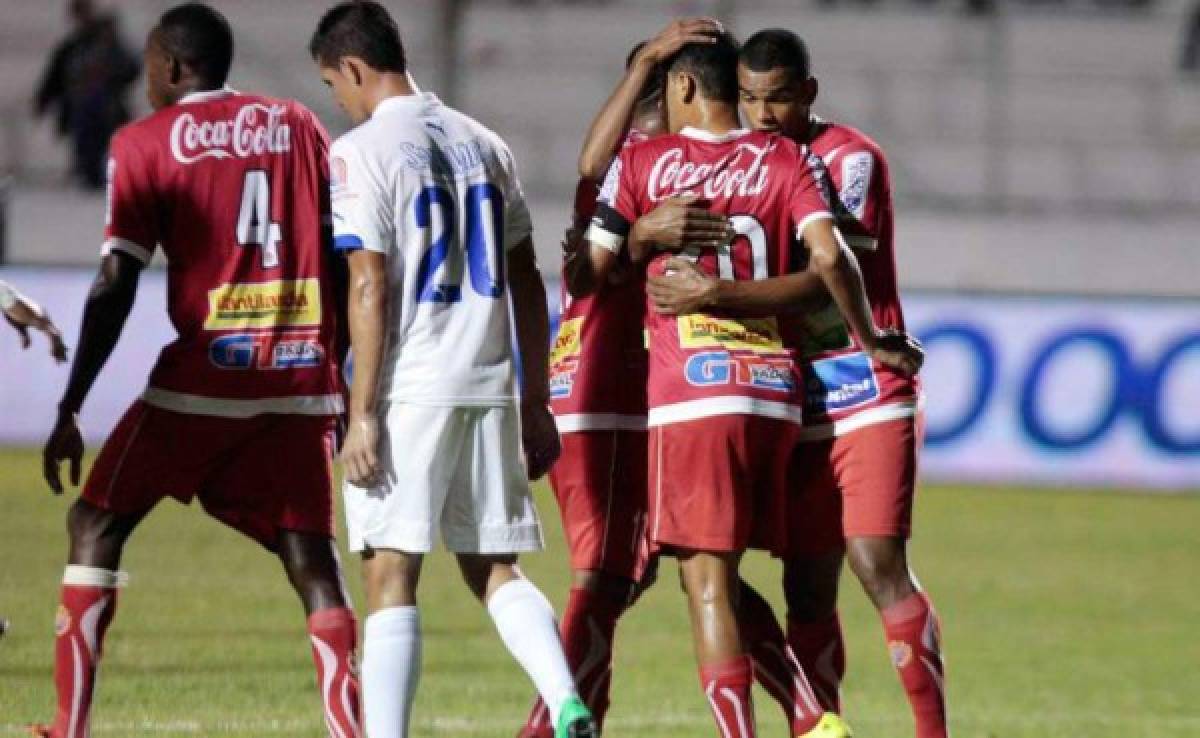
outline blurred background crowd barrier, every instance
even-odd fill
[[[899,269],[910,322],[929,342],[927,386],[930,433],[924,468],[926,479],[1104,485],[1200,491],[1200,10],[1187,0],[820,0],[702,1],[393,0],[417,81],[496,129],[514,149],[535,218],[542,266],[550,276],[558,269],[558,237],[568,221],[580,136],[617,77],[628,48],[677,15],[716,14],[743,36],[766,26],[787,26],[808,39],[821,89],[817,112],[866,130],[890,156],[896,198]],[[53,119],[33,117],[34,96],[55,46],[69,31],[66,3],[0,0],[0,263],[0,274],[47,304],[72,335],[100,243],[104,197],[76,184],[72,147],[58,140]],[[304,49],[324,2],[310,0],[215,1],[234,23],[238,45],[232,83],[238,88],[297,98],[316,110],[335,135],[345,128]],[[85,418],[94,439],[104,434],[144,377],[143,370],[170,332],[161,317],[161,278],[150,274],[138,315],[107,375],[116,389],[93,394]],[[49,422],[64,372],[13,360],[14,340],[0,336],[0,444],[40,442]],[[139,49],[146,30],[169,1],[125,0],[99,6],[128,48]],[[139,80],[129,97],[136,115],[145,111]]]

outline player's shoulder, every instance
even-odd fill
[[[859,153],[865,153],[880,161],[884,160],[883,150],[876,141],[860,129],[844,123],[822,121],[817,135],[813,137],[812,146],[815,152],[824,157],[837,156]]]

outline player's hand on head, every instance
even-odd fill
[[[528,478],[532,481],[540,478],[546,474],[561,455],[562,447],[555,420],[545,402],[530,400],[521,402],[521,418],[522,440],[525,455]]]
[[[378,451],[380,435],[378,418],[373,415],[363,415],[351,414],[348,420],[346,434],[340,454],[346,480],[356,486],[365,488],[375,486],[380,480],[382,472]]]
[[[43,475],[51,490],[57,495],[62,494],[64,490],[60,475],[60,462],[69,461],[69,478],[73,487],[80,484],[82,456],[85,449],[75,413],[60,412],[50,436],[43,450]]]
[[[673,21],[647,42],[639,54],[640,57],[653,64],[661,63],[673,55],[685,45],[692,43],[712,43],[716,35],[722,32],[723,28],[719,21],[713,18],[701,17],[677,19]]]
[[[651,299],[657,312],[668,315],[683,315],[699,312],[713,305],[719,280],[700,271],[694,263],[681,257],[672,257],[666,262],[664,274],[651,276],[647,281],[647,293]]]
[[[713,249],[729,243],[733,236],[733,230],[727,218],[697,205],[698,196],[691,194],[668,198],[650,212],[638,219],[634,226],[634,236],[640,243],[653,243],[659,250],[678,251],[688,248]]]
[[[869,352],[876,361],[897,371],[906,376],[912,376],[918,373],[923,364],[924,358],[924,349],[919,341],[905,332],[888,329],[877,331],[874,348]]]

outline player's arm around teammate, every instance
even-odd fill
[[[60,364],[66,360],[67,348],[57,327],[49,317],[43,308],[19,292],[6,282],[0,280],[0,311],[8,322],[17,332],[23,349],[27,349],[31,344],[28,328],[33,328],[43,333],[50,342],[51,354]]]

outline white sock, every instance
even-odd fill
[[[562,706],[568,699],[577,695],[575,684],[564,654],[552,606],[539,590],[525,578],[518,578],[499,587],[487,602],[487,608],[505,645],[531,679],[550,712],[552,724],[556,725]]]
[[[419,678],[421,662],[421,641],[419,612],[415,606],[403,606],[384,609],[368,616],[364,626],[363,656],[361,668],[361,684],[366,735],[372,738],[408,738],[411,709]]]

